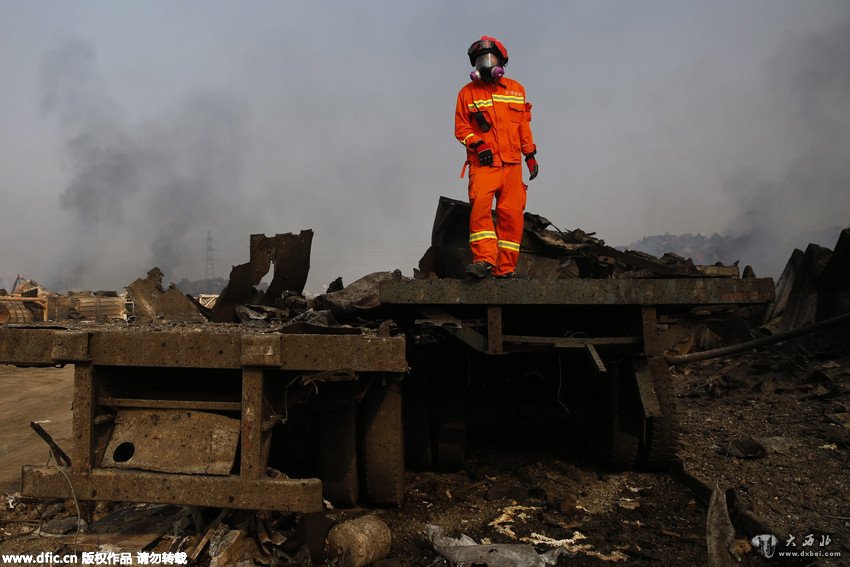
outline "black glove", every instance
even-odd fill
[[[539,171],[539,167],[535,157],[536,151],[526,155],[525,160],[527,164],[529,171],[529,180],[535,179]]]
[[[482,140],[470,146],[477,154],[478,159],[480,164],[484,166],[489,166],[493,164],[494,157],[492,151],[486,143]]]

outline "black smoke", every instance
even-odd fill
[[[57,124],[69,180],[60,197],[60,205],[70,216],[72,228],[64,244],[67,249],[50,285],[57,289],[69,289],[91,281],[120,288],[153,265],[158,265],[169,279],[191,272],[182,262],[199,257],[205,232],[227,215],[240,215],[240,186],[246,142],[245,130],[246,114],[239,100],[217,91],[194,92],[170,112],[144,120],[131,120],[111,94],[99,68],[95,48],[87,42],[70,39],[44,55],[40,70],[43,113]]]

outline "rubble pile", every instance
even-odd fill
[[[845,313],[850,312],[850,229],[843,229],[833,250],[814,244],[809,244],[804,252],[798,249],[794,250],[777,283],[776,299],[768,308],[764,316],[765,328],[772,332],[781,332],[799,328],[806,325]]]
[[[728,262],[734,255],[734,250],[739,250],[747,237],[734,237],[722,236],[716,233],[709,237],[699,234],[688,233],[676,235],[666,234],[647,236],[629,245],[623,249],[637,250],[654,255],[659,256],[669,252],[692,259],[698,264],[712,264]]]
[[[713,265],[705,266],[694,263],[693,259],[666,252],[659,257],[633,250],[623,251],[607,245],[593,233],[587,233],[579,229],[560,231],[551,221],[539,215],[525,212],[523,237],[517,273],[523,276],[537,279],[599,278],[706,277],[739,277],[738,265]],[[441,196],[432,232],[431,246],[420,261],[418,270],[414,273],[416,278],[464,278],[464,266],[472,260],[468,243],[468,224],[470,204]],[[751,277],[752,272],[745,269],[745,274]]]

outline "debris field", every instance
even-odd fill
[[[23,462],[22,491],[6,494],[0,515],[0,553],[112,554],[142,565],[153,559],[204,565],[597,565],[622,562],[651,565],[845,564],[850,554],[850,324],[850,230],[844,230],[833,250],[813,245],[794,253],[777,283],[734,265],[700,265],[687,258],[618,250],[582,230],[562,231],[545,218],[528,213],[518,270],[523,280],[468,282],[461,278],[468,256],[466,203],[440,198],[430,246],[410,279],[397,270],[371,274],[346,286],[339,280],[316,298],[305,295],[312,233],[250,236],[250,262],[234,267],[226,287],[214,298],[184,295],[155,268],[121,292],[55,294],[22,277],[10,294],[0,291],[0,363],[34,367],[27,379],[63,382],[74,394],[64,401],[67,431],[46,423],[1,423],[42,445],[51,462]],[[26,397],[26,393],[5,391],[0,407]],[[273,265],[271,284],[257,287]]]

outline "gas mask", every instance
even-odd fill
[[[492,53],[482,53],[475,58],[474,65],[475,69],[470,74],[470,78],[474,81],[483,81],[486,83],[494,83],[499,81],[504,75],[504,69],[498,56]]]

